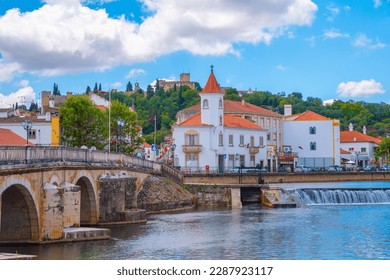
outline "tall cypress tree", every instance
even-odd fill
[[[94,88],[93,92],[96,93],[98,92],[98,86],[96,82]]]
[[[133,91],[133,87],[131,82],[129,81],[127,84],[126,88],[126,92],[130,92]]]

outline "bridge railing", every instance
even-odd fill
[[[139,158],[129,156],[117,153],[110,153],[103,151],[73,148],[69,147],[25,146],[0,146],[0,165],[17,164],[47,163],[50,162],[71,162],[94,163],[106,163],[121,164],[151,170],[160,173],[161,171],[161,164],[159,163]]]
[[[179,170],[165,164],[162,164],[161,167],[161,175],[165,177],[169,178],[180,184],[183,183],[183,173]]]

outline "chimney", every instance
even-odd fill
[[[242,99],[242,106],[246,106],[246,103],[244,99]]]
[[[292,115],[292,105],[290,104],[285,104],[284,107],[284,116],[286,117]]]
[[[363,134],[367,135],[366,134],[366,126],[364,126],[363,129]]]
[[[349,125],[349,131],[353,131],[353,124],[351,122]]]

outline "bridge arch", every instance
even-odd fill
[[[35,241],[39,240],[39,225],[38,212],[33,197],[28,189],[24,186],[20,184],[14,184],[5,189],[1,194],[0,207],[0,241],[21,242]]]
[[[80,225],[93,225],[97,224],[97,207],[96,192],[91,180],[90,176],[81,176],[74,185],[80,186]]]

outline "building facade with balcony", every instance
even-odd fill
[[[368,165],[373,165],[375,160],[374,155],[375,150],[379,145],[381,141],[380,139],[368,135],[367,136],[365,126],[362,133],[353,129],[353,125],[351,123],[349,126],[349,131],[344,131],[340,132],[341,144],[342,149],[349,152],[350,154],[348,159],[355,162],[356,166],[363,168]]]
[[[267,158],[263,166],[268,166],[270,171],[276,171],[277,154],[284,152],[283,143],[283,115],[278,113],[252,104],[244,100],[240,101],[227,100],[223,100],[224,115],[239,117],[249,121],[266,130],[266,156]],[[179,111],[176,116],[178,124],[200,113],[201,109],[201,104],[197,104]]]
[[[298,154],[297,165],[305,165],[311,168],[317,169],[326,168],[332,165],[340,165],[340,124],[339,120],[334,120],[310,111],[298,114],[291,115],[292,110],[291,105],[285,105],[285,120],[283,125],[284,145],[291,147],[291,152],[294,152]]]
[[[224,108],[224,93],[218,83],[212,70],[203,91],[199,93],[201,98],[200,109],[200,113],[195,114],[190,117],[178,122],[172,127],[173,131],[173,138],[176,145],[174,165],[184,170],[200,170],[219,171],[232,170],[240,166],[253,167],[259,164],[266,165],[267,130],[262,128],[253,122],[242,117],[226,114]]]

